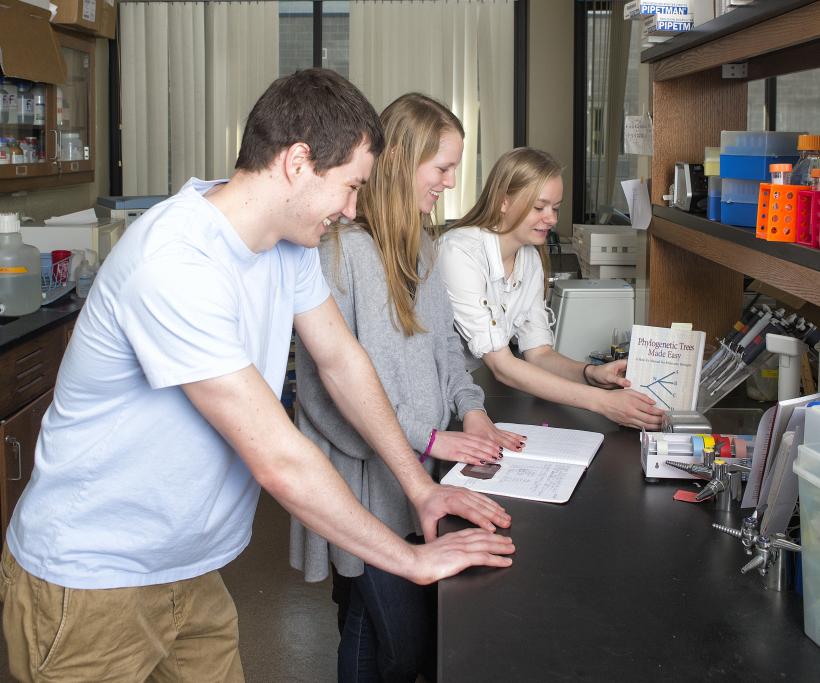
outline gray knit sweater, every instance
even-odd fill
[[[417,452],[424,452],[432,428],[446,429],[453,412],[461,418],[470,410],[483,408],[483,393],[466,372],[460,338],[453,328],[453,314],[447,291],[435,267],[416,292],[416,316],[427,332],[407,337],[392,324],[383,265],[371,237],[359,227],[342,228],[338,241],[333,237],[323,240],[319,248],[323,271],[347,324],[369,354],[408,441]],[[328,457],[364,507],[402,537],[421,532],[416,515],[394,475],[338,411],[321,383],[316,366],[297,338],[296,363],[299,408],[296,424]],[[292,518],[291,527],[290,560],[292,567],[303,570],[307,581],[320,581],[328,576],[329,560],[343,576],[359,576],[363,571],[363,561],[331,544]],[[433,255],[433,246],[425,233],[422,253]],[[430,472],[433,463],[429,459],[426,464]]]

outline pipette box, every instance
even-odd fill
[[[759,190],[759,182],[755,180],[746,180],[734,178],[723,178],[721,182],[720,213],[720,219],[722,223],[739,227],[755,227],[757,220],[757,206]]]
[[[768,182],[770,178],[769,165],[775,163],[796,163],[798,158],[797,149],[797,137],[801,133],[760,131],[721,131],[720,171],[722,178],[727,178]]]
[[[659,13],[663,13],[681,15],[685,15],[689,13],[689,0],[631,0],[624,5],[624,20],[637,19],[642,19],[648,15]]]
[[[737,203],[733,203],[720,201],[720,222],[729,225],[740,227],[755,228],[757,220],[757,204]]]

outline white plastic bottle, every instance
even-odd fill
[[[42,302],[40,254],[37,248],[23,243],[17,213],[1,213],[0,218],[0,316],[21,316],[34,312],[39,309]]]
[[[0,79],[0,123],[8,123],[9,119],[8,120],[9,98],[8,93],[5,87],[5,79]]]
[[[77,280],[76,289],[76,293],[78,297],[83,298],[87,297],[92,286],[95,274],[94,270],[89,264],[87,260],[84,257],[77,270],[76,275]]]
[[[32,90],[33,102],[33,124],[36,126],[41,126],[45,125],[46,119],[46,98],[44,86],[38,83],[34,85]]]
[[[34,99],[30,83],[26,81],[18,81],[17,88],[17,122],[23,124],[33,124],[34,120]]]
[[[3,87],[6,92],[6,115],[3,122],[12,123],[18,123],[18,108],[17,85],[13,80],[7,78],[2,79]]]

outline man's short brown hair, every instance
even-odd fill
[[[255,104],[248,118],[235,168],[250,171],[260,171],[267,167],[278,154],[295,143],[302,142],[309,145],[315,172],[320,173],[349,162],[354,149],[364,142],[375,157],[380,154],[384,146],[383,132],[378,115],[366,97],[351,83],[334,71],[327,69],[306,69],[278,79],[272,83]]]

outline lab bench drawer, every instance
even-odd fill
[[[0,420],[0,476],[0,539],[4,539],[6,530],[15,506],[32,475],[36,445],[43,417],[53,398],[53,392],[49,391],[9,418]]]
[[[0,417],[9,415],[54,386],[65,345],[65,330],[63,326],[59,326],[15,347],[10,350],[0,354],[0,387],[4,387],[0,395]]]

